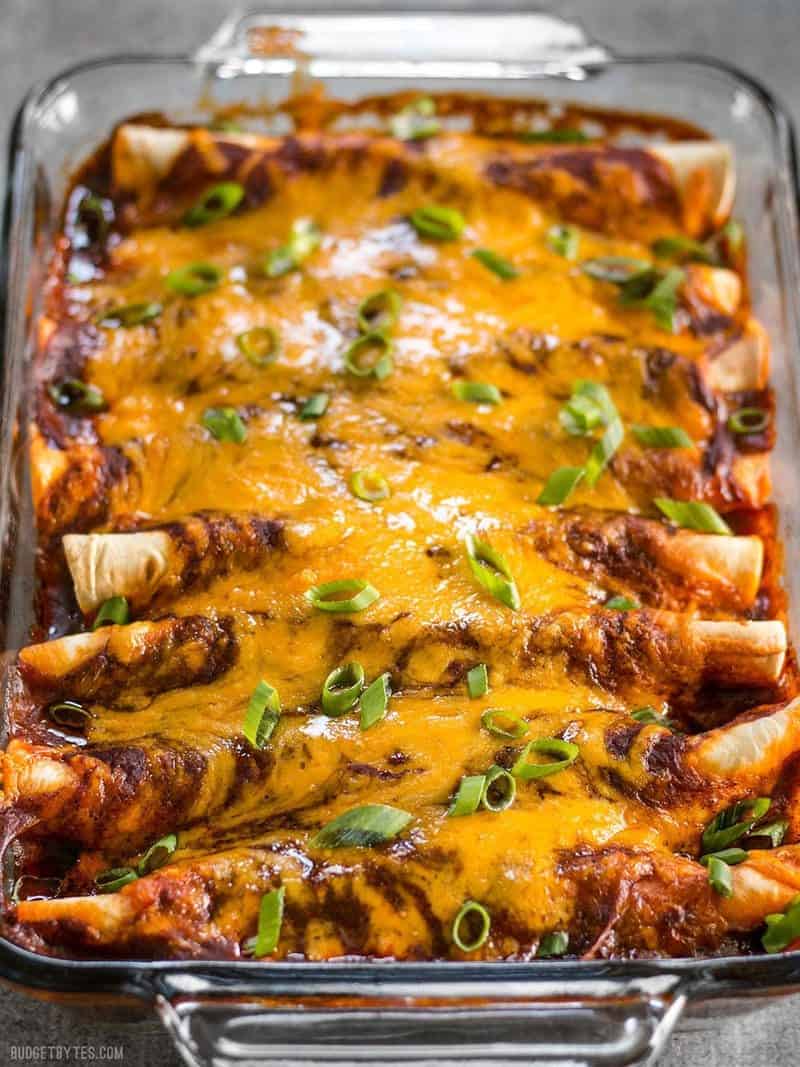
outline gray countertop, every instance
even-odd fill
[[[800,121],[800,80],[797,76],[797,53],[800,42],[800,0],[572,0],[568,3],[521,3],[472,0],[460,7],[485,11],[495,7],[522,11],[548,7],[581,18],[590,33],[622,52],[700,52],[730,60],[770,85]],[[34,80],[46,78],[81,59],[118,52],[178,52],[205,40],[231,8],[230,0],[195,0],[168,4],[159,0],[0,0],[0,131],[4,136],[20,97]],[[102,1011],[80,1018],[52,1004],[34,1001],[16,992],[0,991],[0,1065],[33,1061],[32,1047],[54,1046],[35,1062],[121,1062],[127,1067],[177,1067],[180,1061],[155,1023],[125,1024],[105,1022]],[[800,1038],[800,997],[778,1000],[754,1015],[731,1015],[724,1023],[690,1020],[673,1043],[664,1067],[690,1064],[705,1067],[774,1067],[796,1061]],[[412,9],[446,7],[435,0],[388,4],[317,0],[316,9]],[[249,6],[281,10],[280,6],[252,2]],[[288,0],[281,9],[289,13],[298,6]]]

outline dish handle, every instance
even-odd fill
[[[663,975],[635,981],[630,979],[566,980],[486,981],[482,996],[475,996],[475,985],[450,981],[420,991],[421,983],[405,982],[403,989],[377,979],[359,987],[340,979],[334,988],[327,984],[294,992],[273,970],[271,983],[256,983],[277,992],[256,995],[235,991],[229,982],[213,989],[202,979],[185,976],[157,994],[156,1010],[188,1067],[278,1067],[294,1061],[311,1067],[333,1063],[396,1064],[480,1062],[482,1067],[514,1064],[583,1067],[640,1067],[654,1063],[665,1047],[687,1001],[687,986],[677,976]]]
[[[523,13],[480,14],[447,12],[431,13],[301,13],[286,15],[257,10],[233,12],[194,54],[196,62],[214,68],[221,77],[258,73],[299,63],[312,74],[341,74],[353,66],[361,73],[413,75],[421,70],[433,77],[452,75],[459,64],[468,63],[473,75],[485,69],[486,76],[497,76],[500,64],[515,76],[560,75],[582,81],[593,68],[607,63],[611,57],[608,48],[589,36],[578,21],[542,10]]]

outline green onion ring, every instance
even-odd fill
[[[93,632],[105,625],[126,625],[130,619],[130,612],[127,598],[120,596],[114,596],[105,601],[100,607],[97,613],[92,628]]]
[[[389,483],[381,474],[371,469],[361,469],[353,473],[349,483],[351,491],[359,499],[366,502],[377,502],[388,498],[391,494]]]
[[[486,773],[484,786],[481,801],[484,808],[491,812],[497,813],[505,810],[513,804],[516,794],[516,780],[512,774],[504,768],[494,764]],[[499,786],[499,798],[493,800],[490,794],[492,788],[497,794]]]
[[[306,591],[305,597],[317,609],[331,613],[361,612],[379,599],[380,593],[371,585],[362,579],[342,579],[321,584]]]
[[[393,369],[393,360],[392,356],[393,342],[381,332],[371,332],[361,335],[347,347],[343,355],[343,359],[347,370],[356,377],[364,378],[373,377],[380,381],[388,377]],[[372,364],[364,365],[359,361],[361,357],[370,353],[374,351],[376,358]]]
[[[524,780],[534,780],[550,776],[560,772],[572,765],[578,758],[580,751],[578,745],[555,738],[544,738],[528,742],[510,771],[513,775]],[[530,763],[529,758],[531,753],[535,753],[558,757],[553,761],[546,763]]]
[[[409,217],[409,221],[420,236],[439,241],[451,241],[460,237],[466,225],[465,221],[461,213],[456,210],[442,205],[430,204],[413,211]]]
[[[730,415],[727,421],[728,430],[738,435],[759,433],[765,430],[770,424],[771,416],[769,411],[758,407],[746,407],[738,410]]]
[[[89,720],[93,717],[90,712],[79,703],[71,700],[66,700],[50,705],[47,709],[48,717],[60,726],[74,730],[81,730],[85,728]]]
[[[149,847],[138,864],[136,869],[139,876],[142,877],[164,865],[177,848],[178,844],[177,834],[172,833],[164,836]]]
[[[125,886],[137,880],[137,874],[131,867],[119,867],[100,872],[95,879],[95,884],[101,893],[109,893],[116,892]]]
[[[74,378],[68,378],[48,386],[48,394],[55,407],[71,414],[91,414],[106,410],[107,404],[104,395],[99,388]]]
[[[112,307],[99,314],[96,319],[99,324],[105,326],[127,328],[148,323],[159,316],[163,310],[161,304],[157,302],[141,302]]]
[[[517,740],[523,737],[529,731],[529,724],[520,717],[509,711],[501,708],[491,708],[484,711],[481,716],[481,724],[490,734],[504,739]],[[496,722],[499,717],[504,718],[509,725],[503,725]]]
[[[279,357],[281,350],[280,339],[276,330],[268,326],[256,326],[237,335],[235,340],[240,351],[253,366],[261,367],[271,364]]]
[[[486,783],[486,775],[466,775],[460,780],[457,792],[453,798],[447,813],[449,817],[461,817],[474,814],[480,805],[483,796]]]
[[[217,221],[228,216],[238,207],[245,195],[245,188],[237,182],[222,182],[208,189],[193,207],[186,212],[183,219],[184,225],[194,228]]]
[[[324,682],[321,694],[321,703],[323,711],[332,718],[343,714],[355,706],[364,687],[365,675],[363,667],[358,662],[349,662],[331,671]]]
[[[182,295],[191,296],[203,295],[217,288],[223,280],[224,274],[222,269],[213,264],[205,262],[194,262],[173,270],[166,277],[165,281],[168,288]]]
[[[462,906],[455,918],[452,927],[452,938],[457,947],[464,952],[471,952],[480,948],[487,940],[491,926],[491,918],[489,912],[484,906],[473,900],[467,900]],[[465,940],[469,935],[468,924],[475,924],[477,919],[477,926],[474,935],[470,940]]]
[[[396,323],[402,303],[402,298],[399,292],[391,288],[387,288],[375,292],[366,297],[358,306],[358,323],[360,331],[364,334],[376,332],[382,333],[390,331]]]
[[[258,684],[252,694],[248,703],[243,724],[243,735],[255,749],[263,749],[274,731],[279,721],[281,713],[281,707],[279,695],[275,688],[262,679]]]

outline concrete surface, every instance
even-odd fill
[[[79,60],[111,52],[168,52],[191,48],[206,38],[234,5],[224,0],[186,0],[182,3],[149,0],[0,0],[0,132],[3,136],[20,96],[34,80],[47,77]],[[591,32],[620,51],[707,53],[731,60],[768,83],[786,102],[800,121],[800,79],[797,75],[797,55],[800,44],[800,0],[571,0],[570,4],[509,2],[495,6],[522,11],[546,7],[580,17]],[[35,1002],[13,992],[0,992],[0,1064],[114,1062],[130,1067],[177,1067],[180,1062],[155,1024],[127,1025],[104,1022],[100,1011],[94,1021],[80,1020],[56,1006]],[[778,1001],[754,1015],[733,1015],[720,1024],[693,1020],[674,1041],[663,1067],[777,1067],[796,1062],[800,1043],[800,997]],[[355,10],[436,8],[436,0],[387,4],[348,1],[337,6]],[[471,0],[460,7],[490,11],[493,0]],[[336,9],[331,0],[317,0],[316,9]],[[281,9],[289,13],[298,7],[288,0]],[[251,1],[250,7],[271,7]]]

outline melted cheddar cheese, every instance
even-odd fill
[[[782,770],[777,755],[734,775],[712,770],[707,745],[734,713],[791,697],[792,682],[782,671],[786,640],[772,594],[771,545],[755,518],[768,501],[768,431],[735,438],[726,428],[730,412],[771,403],[762,381],[725,393],[714,387],[714,360],[752,331],[739,257],[709,226],[710,179],[701,166],[683,185],[656,154],[599,142],[567,149],[477,133],[443,132],[423,142],[311,129],[285,139],[123,126],[89,185],[114,218],[99,240],[73,205],[41,332],[39,417],[32,449],[47,641],[19,653],[12,733],[4,764],[6,811],[24,810],[28,870],[45,871],[48,834],[74,842],[79,854],[50,900],[19,904],[14,935],[48,951],[237,956],[247,952],[263,894],[283,887],[286,911],[277,956],[465,957],[451,924],[465,900],[487,907],[492,929],[474,952],[483,958],[532,958],[548,933],[567,932],[575,954],[717,951],[732,931],[698,858],[704,827],[724,807],[773,788]],[[585,476],[559,508],[541,501],[544,486],[559,468],[584,468],[611,420],[571,433],[564,408],[585,381],[609,399],[620,434],[595,481]],[[344,813],[379,803],[408,813],[408,829],[371,849],[315,845],[314,834]],[[610,260],[679,273],[671,333],[648,302],[621,299],[621,287],[586,268]],[[346,365],[365,299],[389,289],[399,309],[378,350],[392,357],[387,376],[355,375]],[[330,672],[357,662],[367,684],[386,673],[392,690],[384,716],[364,730],[356,703],[336,717],[320,701]],[[448,815],[462,777],[515,768],[516,796],[505,810]],[[731,553],[665,523],[656,497],[703,506],[740,536]],[[308,595],[317,585],[349,579],[370,583],[377,595],[364,610],[324,613]],[[531,779],[517,772],[525,744],[548,739],[577,754],[561,772]],[[471,536],[491,546],[519,602],[495,597],[467,558]],[[318,228],[320,242],[276,277],[265,266],[302,219]],[[281,716],[263,744],[244,725],[260,682],[276,690]],[[123,598],[132,616],[84,640],[75,635],[96,616],[99,588]],[[241,192],[234,209],[198,226],[186,215],[224,180]],[[677,236],[706,244],[713,265],[653,253],[654,241]],[[413,219],[431,204],[461,221],[447,240],[433,239]],[[210,263],[217,277],[202,294],[175,290],[175,271]],[[136,868],[149,844],[172,831],[178,839],[162,870]],[[57,392],[76,377],[102,399],[89,413]],[[683,435],[678,449],[644,443],[634,427],[669,427]],[[354,492],[353,477],[367,470],[385,479],[386,494],[374,501]],[[274,359],[249,360],[246,337],[273,330]],[[116,893],[97,895],[104,869],[126,866],[135,873]],[[517,716],[521,736],[486,729],[492,708]],[[84,716],[77,729],[53,719],[64,700],[77,702]],[[493,386],[492,402],[472,403],[458,392],[468,382]],[[467,672],[486,664],[489,692],[468,696]],[[502,278],[477,253],[485,249],[514,267]],[[207,413],[222,409],[235,434],[216,433]],[[155,307],[140,323],[120,321],[131,306]],[[323,392],[325,412],[304,418],[304,405]],[[685,918],[666,930],[677,900]]]

